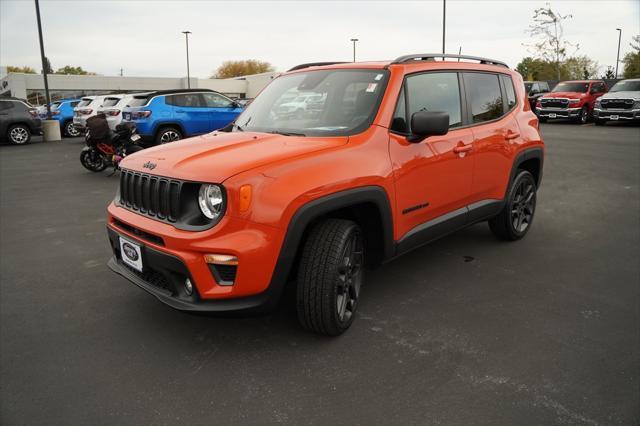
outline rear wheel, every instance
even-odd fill
[[[29,127],[25,125],[21,124],[10,126],[7,132],[7,137],[9,141],[13,144],[18,145],[26,144],[30,141],[31,137],[31,133]]]
[[[156,144],[164,144],[173,142],[182,139],[182,134],[180,130],[174,127],[166,127],[159,130],[156,136]]]
[[[75,127],[73,123],[74,122],[70,120],[65,123],[64,128],[64,130],[63,128],[65,134],[70,137],[77,137],[81,135],[81,134],[80,130]]]
[[[317,333],[333,336],[343,333],[353,322],[363,280],[364,258],[364,249],[361,231],[357,224],[351,221],[340,219],[328,219],[316,225],[311,231],[303,249],[298,269],[297,306],[298,318],[304,328]]]
[[[536,205],[536,183],[534,178],[530,172],[520,169],[508,192],[505,204],[501,212],[496,216],[489,220],[489,226],[492,232],[499,238],[505,240],[512,241],[520,239],[528,232],[532,224]]]

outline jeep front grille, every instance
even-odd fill
[[[542,107],[544,108],[548,107],[553,108],[567,108],[567,107],[569,103],[568,99],[560,98],[550,98],[546,99],[541,99],[540,102]]]
[[[120,197],[119,201],[120,205],[128,209],[165,221],[172,222],[176,222],[180,216],[180,201],[183,184],[182,181],[160,177],[122,169],[120,180]]]
[[[634,103],[634,99],[601,99],[600,104],[602,109],[632,109]]]

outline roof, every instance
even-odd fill
[[[197,92],[195,93],[203,92],[220,93],[210,89],[171,89],[169,90],[163,90],[151,92],[136,94],[132,94],[137,98],[156,97],[154,96],[170,95],[175,94],[190,93]]]

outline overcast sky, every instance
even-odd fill
[[[270,62],[280,71],[302,62],[337,60],[351,60],[352,48],[349,38],[358,37],[357,60],[392,59],[405,53],[440,52],[442,32],[442,1],[228,1],[128,0],[95,1],[91,0],[40,0],[46,53],[55,69],[67,65],[79,66],[102,75],[118,75],[122,66],[125,76],[186,76],[184,30],[193,31],[190,41],[191,75],[206,78],[225,60],[254,58]],[[534,9],[545,5],[546,1],[475,1],[447,0],[447,52],[456,53],[461,45],[463,53],[504,60],[513,68],[528,52],[523,43],[531,43],[526,33]],[[632,36],[640,33],[640,0],[600,1],[555,0],[550,2],[553,9],[574,16],[564,27],[567,40],[580,44],[579,54],[587,55],[599,63],[601,73],[609,65],[615,65],[618,27],[623,29],[621,57],[628,51]],[[0,65],[30,66],[41,70],[34,0],[0,0]]]

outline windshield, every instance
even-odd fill
[[[50,108],[51,110],[55,110],[59,108],[61,104],[61,102],[55,102],[51,104]]]
[[[148,99],[147,95],[143,97],[135,97],[130,100],[127,104],[127,106],[132,107],[136,107],[146,105]]]
[[[589,83],[583,82],[566,82],[557,84],[551,92],[570,92],[585,93],[588,91]]]
[[[530,92],[533,85],[533,83],[523,83],[525,84],[525,88],[527,93]]]
[[[640,91],[640,80],[631,81],[625,80],[624,81],[620,81],[613,86],[610,91],[610,92],[633,91]]]
[[[92,99],[81,99],[83,100],[78,103],[77,107],[84,107],[90,105],[92,101]]]
[[[364,70],[346,69],[344,70],[321,70],[297,73],[280,77],[267,86],[264,90],[245,110],[237,119],[233,131],[250,131],[300,135],[335,136],[354,134],[362,131],[369,126],[375,115],[386,85],[388,70]]]

